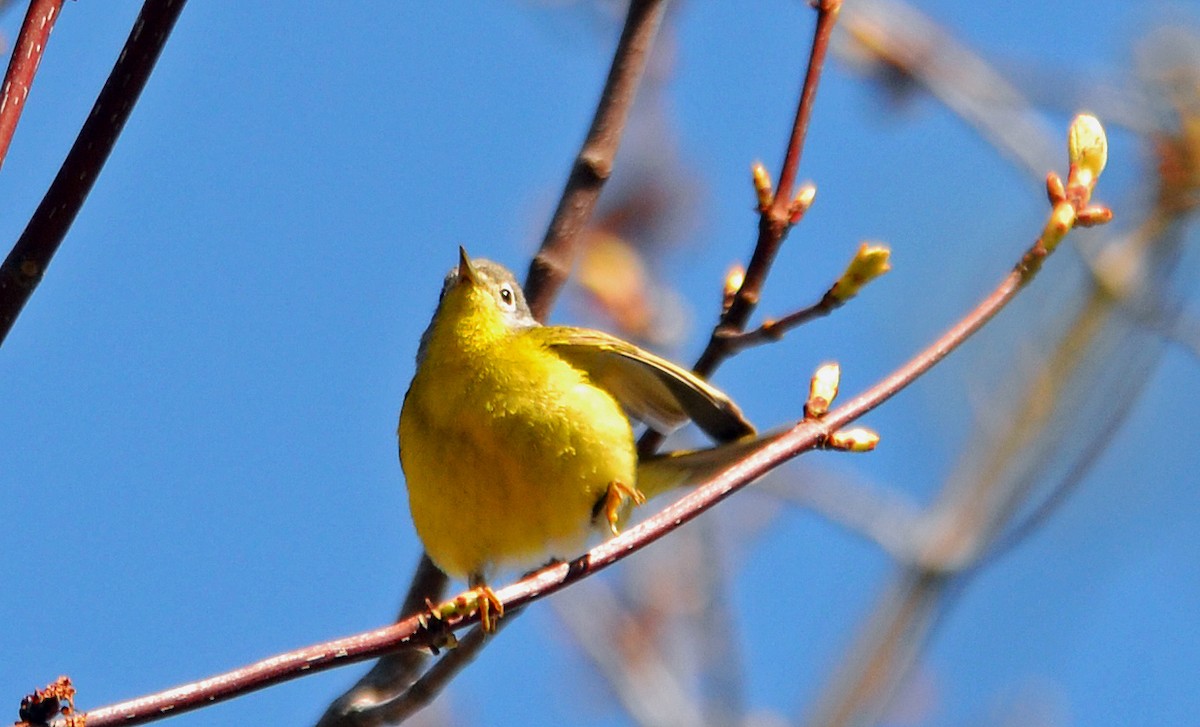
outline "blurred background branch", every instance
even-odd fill
[[[954,595],[984,565],[1031,534],[1085,477],[1136,402],[1162,352],[1165,338],[1132,311],[1148,309],[1160,312],[1173,330],[1180,286],[1191,286],[1190,272],[1178,267],[1183,225],[1195,206],[1197,176],[1194,170],[1171,177],[1158,175],[1156,201],[1133,231],[1089,239],[1081,251],[1091,262],[1092,275],[1062,307],[1075,312],[1057,321],[1029,321],[1026,330],[1044,339],[1051,349],[1036,361],[1026,363],[1002,401],[990,405],[986,428],[970,439],[970,446],[916,530],[924,547],[915,560],[902,565],[859,630],[859,636],[819,698],[807,722],[815,726],[877,724],[911,671]],[[1038,177],[1045,147],[1042,118],[1000,75],[912,8],[897,2],[859,4],[848,15],[844,51],[860,68],[893,87],[927,91],[980,131],[996,148]],[[1158,120],[1159,150],[1171,149],[1172,159],[1159,159],[1158,169],[1189,168],[1200,138],[1188,139],[1188,129],[1197,128],[1200,70],[1194,55],[1196,40],[1175,37],[1175,43],[1159,44],[1154,66],[1141,69],[1149,92],[1173,112]],[[1165,76],[1174,80],[1170,86],[1157,81]]]

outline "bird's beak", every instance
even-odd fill
[[[464,247],[460,246],[459,249],[460,258],[458,266],[458,283],[468,282],[474,285],[478,283],[478,275]]]

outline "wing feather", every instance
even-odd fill
[[[588,374],[592,381],[613,395],[630,416],[663,433],[669,433],[692,419],[704,431],[718,441],[731,441],[754,433],[754,429],[729,397],[697,376],[662,358],[618,338],[595,330],[557,326],[550,326],[530,331],[569,363]]]

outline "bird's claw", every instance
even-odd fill
[[[619,535],[619,524],[621,513],[627,501],[635,505],[643,505],[646,501],[645,495],[635,487],[616,481],[609,483],[604,499],[603,514],[613,536]]]

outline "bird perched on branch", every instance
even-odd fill
[[[692,373],[630,343],[600,331],[562,326],[543,326],[533,318],[513,273],[495,262],[471,259],[461,247],[458,266],[446,276],[437,309],[420,342],[416,372],[404,400],[399,423],[400,460],[405,473],[413,522],[430,558],[449,576],[467,579],[474,595],[462,608],[479,611],[482,627],[491,631],[503,608],[486,582],[498,569],[525,568],[577,554],[595,529],[616,534],[631,505],[671,488],[691,483],[721,467],[745,444],[753,443],[754,429],[727,396]],[[638,458],[630,417],[666,434],[690,420],[726,447]]]

